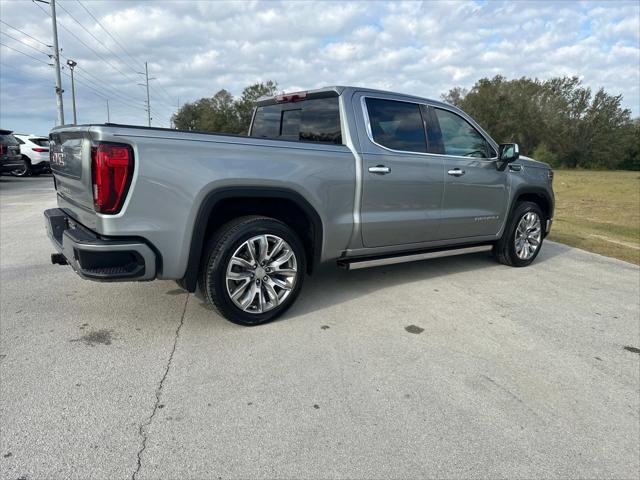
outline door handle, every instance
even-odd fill
[[[461,176],[465,174],[465,171],[458,168],[453,169],[447,171],[448,174],[454,176]]]
[[[390,173],[391,169],[390,168],[383,165],[378,165],[373,167],[369,167],[368,170],[371,173],[373,173],[382,175]]]

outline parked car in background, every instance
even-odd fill
[[[11,172],[14,176],[27,176],[32,175],[36,176],[42,173],[46,173],[50,172],[49,165],[49,140],[47,136],[42,136],[18,134],[13,134],[20,145],[20,150],[22,157],[23,163],[22,167]]]
[[[15,170],[23,167],[24,163],[21,156],[20,144],[10,130],[0,129],[0,173],[10,173]]]

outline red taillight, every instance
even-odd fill
[[[286,102],[294,102],[306,99],[307,94],[306,90],[301,92],[298,92],[286,94],[280,94],[275,97],[277,103],[281,103]]]
[[[33,151],[40,153],[48,152],[49,150],[50,149],[42,148],[32,148]]]
[[[96,147],[92,149],[92,173],[94,206],[95,212],[112,214],[117,213],[122,206],[133,172],[133,153],[130,147],[126,145],[101,143]]]
[[[0,154],[3,154],[4,152],[4,145],[0,143]]]

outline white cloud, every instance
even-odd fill
[[[257,81],[276,80],[285,91],[339,84],[371,86],[435,98],[455,86],[470,87],[478,78],[500,74],[510,78],[529,76],[543,79],[556,75],[578,75],[587,86],[623,95],[625,106],[640,115],[640,5],[636,2],[433,2],[240,2],[190,1],[170,2],[132,1],[124,2],[82,1],[114,35],[133,59],[97,25],[77,3],[67,0],[58,2],[102,41],[97,43],[60,9],[59,21],[103,57],[99,58],[61,27],[60,42],[64,56],[78,61],[78,111],[81,122],[105,122],[106,104],[89,87],[110,98],[111,121],[144,124],[144,89],[138,85],[144,61],[148,61],[153,81],[151,96],[154,124],[166,126],[179,96],[181,103],[212,95],[223,87],[238,95],[244,86]],[[0,123],[3,128],[46,132],[56,119],[52,69],[4,47],[0,48]],[[0,1],[2,20],[47,43],[51,43],[50,20],[34,4]],[[47,61],[46,56],[3,35],[0,41]],[[3,25],[0,29],[40,49],[47,49]],[[69,79],[64,77],[66,112],[70,116]]]

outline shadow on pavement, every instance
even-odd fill
[[[341,270],[330,264],[324,265],[311,277],[306,278],[300,297],[282,319],[290,319],[299,315],[313,312],[366,295],[370,295],[379,290],[394,286],[443,277],[449,275],[486,269],[503,269],[508,270],[514,268],[498,264],[489,253],[480,253],[401,264],[391,265],[352,271]],[[557,256],[565,254],[570,248],[563,245],[546,243],[533,265],[546,262]],[[376,300],[372,295],[372,303]]]

